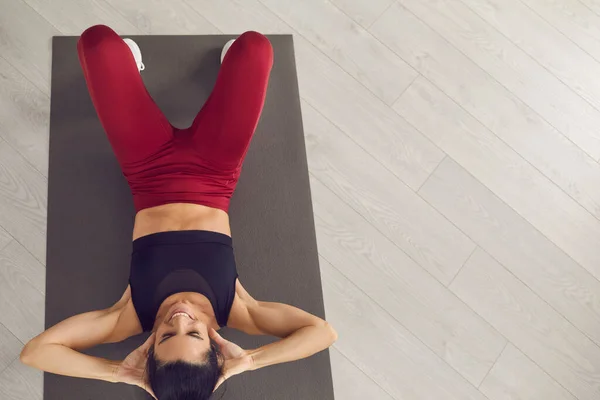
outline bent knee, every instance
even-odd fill
[[[111,28],[105,25],[99,24],[100,25],[95,25],[88,28],[82,33],[78,41],[78,46],[90,47],[94,47],[103,42],[109,42],[113,41],[117,42],[115,39],[121,40],[120,36]]]
[[[247,31],[240,36],[236,41],[242,45],[244,50],[256,55],[260,55],[264,57],[272,58],[273,54],[273,49],[271,43],[268,38],[264,35],[258,32],[254,31]]]

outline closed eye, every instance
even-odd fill
[[[167,333],[163,334],[160,343],[159,341],[159,345],[163,343],[177,334],[170,332]],[[190,331],[192,332],[188,332],[187,335],[195,338],[199,340],[204,340],[197,331]]]

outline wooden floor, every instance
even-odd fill
[[[103,22],[123,34],[234,34],[247,30],[294,34],[327,317],[341,334],[331,353],[337,399],[551,400],[600,399],[600,38],[600,0],[143,0],[0,0],[0,277],[0,399],[41,399],[42,375],[17,361],[21,346],[43,329],[51,35],[78,35],[88,26]]]

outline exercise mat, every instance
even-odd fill
[[[71,315],[108,307],[120,298],[128,283],[134,210],[131,195],[90,99],[75,49],[78,37],[54,37],[52,62],[46,304],[46,329]],[[288,35],[269,35],[274,51],[274,63],[262,116],[246,157],[240,179],[230,207],[230,214],[233,242],[241,282],[254,297],[260,300],[288,303],[324,318],[323,301],[292,37]],[[148,91],[173,125],[178,128],[188,127],[212,90],[220,65],[220,53],[223,45],[234,36],[215,35],[211,36],[129,36],[140,45],[146,69],[141,73]],[[333,396],[329,352],[325,351],[310,358],[246,373],[232,378],[212,396],[218,399],[247,400],[331,400]],[[135,386],[59,376],[46,373],[44,381],[44,399],[49,400],[91,400],[146,399],[151,397]],[[111,359],[122,359],[146,339],[147,333],[119,343],[102,345],[84,352]],[[269,337],[251,336],[225,327],[221,335],[248,350],[276,340]]]

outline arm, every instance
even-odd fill
[[[308,357],[331,346],[337,339],[337,333],[329,323],[322,319],[290,305],[278,303],[255,301],[244,289],[238,281],[236,289],[236,299],[239,303],[229,326],[254,335],[272,335],[282,339],[278,341],[261,347],[257,349],[248,351],[253,361],[253,369],[257,369],[272,365],[296,360]]]
[[[136,316],[132,318],[131,312],[135,313],[130,300],[130,291],[129,286],[121,299],[110,308],[85,313],[73,316],[53,326],[28,342],[23,349],[19,359],[25,364],[44,371],[67,376],[105,380],[115,382],[113,374],[120,362],[113,361],[83,354],[77,351],[86,349],[102,343],[117,342],[142,331]]]

